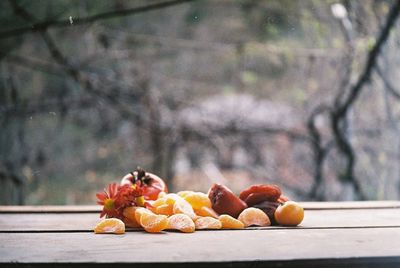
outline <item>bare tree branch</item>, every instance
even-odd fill
[[[395,24],[400,12],[400,0],[397,0],[392,6],[388,15],[387,20],[380,33],[376,43],[368,55],[367,61],[364,69],[356,83],[351,87],[348,95],[342,103],[334,103],[336,104],[331,113],[331,125],[337,146],[346,158],[347,161],[345,171],[343,175],[344,180],[352,183],[353,186],[360,199],[366,199],[358,182],[354,176],[354,167],[356,159],[353,149],[345,134],[344,123],[347,113],[361,92],[365,85],[369,82],[372,71],[376,65],[377,59],[383,46],[388,38],[390,33],[390,31]]]
[[[315,124],[316,117],[324,113],[330,111],[330,106],[322,105],[315,108],[308,119],[307,124],[308,129],[311,139],[311,146],[313,151],[314,163],[314,182],[308,195],[309,195],[311,199],[322,201],[324,198],[320,191],[321,186],[323,182],[323,165],[328,152],[330,146],[324,146],[322,140],[321,134]]]
[[[119,100],[113,92],[112,90],[111,93],[105,92],[96,88],[87,76],[84,75],[79,69],[74,67],[63,54],[47,31],[43,29],[40,33],[52,57],[59,65],[63,67],[64,71],[87,92],[96,97],[103,99],[112,104],[112,107],[118,110],[118,111],[122,117],[128,118],[136,115],[132,109],[127,108],[119,102]],[[8,0],[13,8],[15,14],[28,21],[34,23],[36,19],[33,15],[17,4],[16,0]],[[136,96],[132,96],[133,98]]]
[[[165,8],[189,2],[196,0],[174,0],[172,1],[167,1],[134,8],[120,10],[116,10],[108,12],[101,13],[94,15],[86,17],[78,18],[73,18],[73,25],[80,25],[92,23],[101,20],[111,19],[121,17],[128,16],[136,14]],[[31,32],[41,32],[45,31],[50,28],[70,27],[71,23],[69,19],[63,20],[52,20],[37,22],[32,23],[30,26],[22,27],[6,31],[0,32],[0,39],[2,39],[22,35]]]
[[[361,75],[355,85],[351,88],[350,93],[346,100],[334,111],[334,117],[341,118],[346,114],[348,110],[357,98],[361,91],[363,87],[370,79],[371,73],[376,64],[377,59],[382,48],[389,36],[390,32],[396,21],[399,15],[400,11],[400,0],[397,0],[391,8],[389,13],[385,24],[381,31],[379,36],[374,46],[370,52],[364,69]]]
[[[117,94],[112,90],[103,91],[98,89],[79,68],[74,67],[64,55],[58,47],[56,43],[47,31],[47,27],[39,32],[43,39],[52,57],[59,65],[63,67],[65,72],[87,92],[93,95],[104,99],[111,104],[114,109],[118,110],[121,116],[130,119],[134,118],[137,125],[141,124],[143,115],[140,113],[135,113],[131,106],[127,107],[121,104]],[[144,75],[143,79],[139,79],[138,88],[138,99],[140,98],[148,118],[147,122],[149,131],[151,149],[153,152],[152,170],[158,174],[160,174],[165,178],[161,172],[165,171],[167,169],[163,170],[163,155],[160,153],[164,151],[165,141],[164,143],[165,133],[161,124],[161,113],[158,107],[156,97],[151,91],[148,77]],[[36,19],[33,15],[17,4],[15,0],[10,0],[11,6],[13,7],[14,13],[29,22],[34,23]],[[135,98],[130,99],[134,100]]]

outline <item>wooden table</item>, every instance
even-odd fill
[[[362,267],[400,267],[400,201],[386,201],[383,202],[302,203],[305,208],[305,218],[300,227],[291,228],[281,227],[252,228],[244,230],[199,231],[191,234],[168,232],[160,234],[149,234],[142,231],[129,230],[123,235],[95,235],[92,231],[94,225],[99,221],[98,214],[99,208],[95,206],[60,206],[32,207],[0,206],[0,267],[24,267],[47,266],[51,267],[90,266],[105,267],[118,266],[141,267],[152,267],[156,264],[166,267],[209,267],[213,265],[220,267]]]

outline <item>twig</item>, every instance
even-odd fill
[[[134,8],[120,10],[116,10],[108,12],[101,13],[94,15],[86,17],[78,18],[73,18],[73,25],[80,25],[92,23],[101,20],[111,19],[115,18],[128,16],[136,14],[165,8],[189,2],[196,0],[174,0],[172,1],[167,1]],[[45,31],[50,28],[70,27],[71,23],[69,19],[62,20],[50,20],[32,23],[30,26],[22,27],[6,31],[0,32],[0,39],[8,38],[10,37],[22,35],[31,32],[41,32]]]
[[[370,79],[371,73],[376,64],[376,61],[378,57],[382,47],[385,43],[388,37],[389,37],[390,31],[394,25],[399,15],[400,11],[400,0],[397,0],[391,9],[386,22],[373,48],[368,56],[367,62],[363,71],[356,84],[351,88],[350,93],[346,100],[338,107],[334,113],[334,116],[339,118],[344,117],[350,107],[354,102],[357,98],[361,91],[363,87]]]
[[[343,127],[344,121],[348,111],[358,97],[365,85],[369,82],[372,71],[375,66],[382,47],[385,43],[389,36],[390,31],[395,24],[400,12],[400,0],[397,0],[393,5],[387,17],[387,20],[381,32],[380,33],[376,43],[368,56],[366,64],[364,69],[354,86],[352,86],[346,99],[341,103],[337,103],[331,113],[331,125],[337,146],[346,158],[347,160],[345,171],[343,179],[352,183],[355,191],[359,195],[360,199],[366,199],[358,182],[354,177],[354,167],[356,159],[353,149],[345,134]]]
[[[311,146],[313,151],[314,163],[315,164],[314,169],[314,182],[308,195],[311,199],[315,199],[321,201],[325,198],[320,194],[319,190],[323,182],[323,164],[331,146],[324,146],[322,143],[322,138],[320,133],[318,129],[315,124],[316,117],[325,112],[329,112],[331,108],[325,105],[320,105],[314,109],[309,118],[307,122],[307,126],[311,139]]]
[[[127,118],[134,114],[135,114],[132,109],[128,109],[124,106],[120,104],[118,99],[115,94],[109,93],[96,89],[92,82],[68,61],[49,34],[46,30],[42,30],[40,33],[52,57],[59,65],[63,67],[64,71],[87,92],[94,96],[99,97],[103,99],[112,104],[113,108],[117,109],[121,116]],[[15,14],[19,16],[29,22],[34,23],[36,19],[33,15],[17,4],[15,0],[8,0],[13,8]]]

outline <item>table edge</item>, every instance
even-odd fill
[[[39,206],[0,206],[0,213],[98,213],[101,211],[101,207],[97,205],[41,205]],[[298,202],[303,206],[305,210],[324,210],[347,209],[364,209],[387,208],[400,208],[400,201],[391,200],[393,201],[356,201],[334,202]]]

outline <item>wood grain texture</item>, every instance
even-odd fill
[[[334,259],[389,257],[395,258],[400,256],[400,228],[383,228],[381,229],[327,229],[317,230],[301,229],[237,231],[203,232],[196,232],[191,234],[173,233],[151,234],[139,232],[133,232],[122,235],[97,235],[90,233],[0,233],[0,263],[8,263],[12,262],[25,263],[131,263],[139,264],[148,263],[221,262],[252,262],[289,261]]]
[[[400,208],[400,201],[351,201],[349,202],[298,202],[307,210],[318,210],[341,209],[358,209],[381,208]],[[97,205],[90,205],[68,206],[54,206],[48,205],[50,206],[0,206],[0,213],[22,213],[26,212],[33,213],[57,213],[61,212],[66,213],[85,213],[96,212],[96,213],[101,211],[101,207]]]
[[[92,229],[99,220],[98,215],[100,208],[96,206],[76,206],[62,207],[56,206],[34,207],[0,207],[0,267],[70,267],[72,263],[76,267],[102,267],[117,266],[152,267],[156,264],[162,267],[185,267],[189,265],[193,268],[214,266],[221,267],[315,267],[400,267],[400,202],[395,201],[385,202],[302,203],[306,209],[304,221],[300,227],[293,228],[279,227],[251,228],[244,230],[199,231],[189,234],[175,232],[165,232],[161,234],[150,234],[138,230],[121,235],[94,235]]]
[[[3,213],[58,213],[62,212],[63,213],[92,213],[90,212],[96,213],[101,211],[101,206],[95,205],[89,205],[67,206],[55,206],[50,205],[46,206],[0,206],[0,214]]]
[[[31,213],[2,213],[0,216],[0,232],[52,231],[85,231],[90,232],[96,224],[100,221],[98,213],[51,213],[47,214]],[[353,228],[358,227],[362,228],[369,227],[392,227],[396,226],[400,227],[400,209],[358,209],[346,210],[339,209],[335,210],[312,210],[306,211],[304,220],[300,227],[301,228]],[[281,227],[266,227],[267,229],[274,228],[283,228]]]
[[[307,210],[326,210],[335,209],[333,210],[340,209],[360,209],[383,208],[400,208],[400,201],[347,201],[345,202],[298,202]]]
[[[8,214],[2,213],[4,214],[0,214],[0,231],[18,231],[22,232],[27,231],[91,231],[100,220],[98,213],[52,213],[48,214],[30,213],[22,213],[18,214],[14,213]]]

